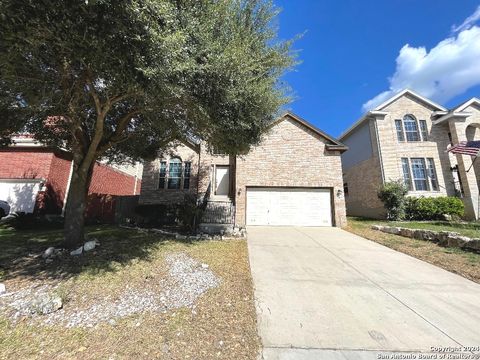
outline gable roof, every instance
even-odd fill
[[[324,138],[330,142],[330,144],[326,144],[327,150],[335,150],[344,152],[344,151],[348,150],[348,147],[335,138],[329,135],[318,128],[306,120],[297,115],[287,110],[284,114],[270,124],[269,127],[270,128],[287,119],[290,119],[299,123],[315,133],[320,136]]]
[[[438,110],[445,111],[447,111],[447,109],[441,105],[438,104],[427,98],[420,95],[412,90],[408,89],[404,89],[384,102],[379,105],[375,108],[372,110],[378,111],[382,110],[384,108],[401,97],[405,95],[409,95],[422,101],[423,102],[428,104],[434,108]]]
[[[456,108],[452,111],[455,112],[460,112],[464,110],[468,107],[473,104],[476,104],[480,106],[480,99],[474,97],[469,100],[461,104]]]

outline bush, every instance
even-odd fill
[[[185,194],[184,202],[180,205],[179,210],[179,217],[182,227],[187,231],[194,231],[198,225],[197,222],[201,217],[202,210],[198,204],[196,196],[192,194]]]
[[[140,223],[145,226],[154,226],[175,225],[177,221],[177,215],[178,211],[177,206],[172,205],[158,204],[148,204],[146,205],[139,205],[135,208],[135,212],[140,218]]]
[[[13,228],[17,230],[37,230],[60,229],[63,227],[63,218],[59,215],[38,215],[30,213],[18,212],[14,212],[5,217],[0,220],[0,227],[7,227]]]
[[[404,214],[404,207],[405,197],[408,191],[402,181],[398,180],[399,181],[394,181],[386,182],[378,192],[378,198],[382,201],[387,212],[387,220],[399,220],[403,218]]]
[[[464,214],[464,205],[460,198],[452,197],[421,197],[419,198],[411,197],[406,198],[405,211],[406,218],[410,220],[444,220],[446,215],[456,219],[462,217]]]

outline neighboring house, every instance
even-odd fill
[[[399,93],[367,113],[341,135],[340,140],[350,149],[342,155],[343,172],[345,184],[347,211],[349,215],[380,218],[386,214],[377,196],[378,189],[387,181],[402,179],[409,189],[409,196],[460,196],[465,204],[466,218],[479,219],[479,200],[480,160],[467,172],[472,163],[471,156],[453,155],[446,152],[448,146],[463,141],[480,139],[480,100],[474,98],[450,110],[408,89]]]
[[[206,204],[206,209],[202,220],[204,225],[214,223],[235,224],[240,227],[250,225],[342,226],[346,222],[341,163],[341,153],[347,149],[344,145],[321,131],[306,121],[291,113],[287,113],[272,123],[260,144],[244,156],[225,156],[210,153],[204,143],[172,143],[170,149],[161,154],[152,162],[145,164],[140,199],[140,204],[180,204],[187,193],[196,197],[200,203]]]
[[[5,200],[11,205],[11,212],[20,212],[44,214],[62,214],[69,185],[72,169],[71,155],[65,151],[46,147],[34,141],[31,136],[19,136],[14,139],[14,144],[8,148],[0,149],[0,200]],[[87,209],[87,217],[108,220],[113,220],[112,198],[104,195],[134,195],[140,193],[141,183],[141,169],[129,166],[115,168],[106,164],[98,163],[94,167],[93,175],[89,190],[89,203]]]

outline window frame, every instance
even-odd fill
[[[402,167],[403,179],[405,186],[407,186],[408,191],[413,191],[412,175],[410,166],[410,162],[409,158],[401,158]]]
[[[427,177],[429,178],[431,191],[440,191],[440,189],[436,168],[434,158],[426,158],[427,172]]]
[[[162,159],[160,162],[159,176],[158,185],[158,189],[165,190],[189,190],[191,186],[191,181],[192,161],[184,161],[178,156],[173,156],[166,159]],[[172,171],[174,168],[172,165],[175,165],[175,171],[173,175],[177,175],[172,177]]]
[[[183,163],[182,180],[182,189],[186,190],[190,189],[191,168],[191,163],[190,161],[186,161]],[[187,172],[188,170],[188,174]]]
[[[410,158],[411,167],[412,175],[412,180],[414,187],[415,191],[428,191],[430,190],[427,171],[425,158]],[[424,173],[424,177],[417,177],[417,173],[415,170],[415,162],[416,162],[419,161],[423,168],[423,169],[419,168],[424,171],[422,172]],[[418,182],[423,182],[425,185],[425,189],[419,189]]]
[[[403,123],[402,119],[395,119],[395,128],[397,136],[397,141],[400,142],[405,142],[405,135],[404,130]]]
[[[162,160],[160,163],[159,176],[158,188],[161,189],[165,189],[166,185],[166,180],[168,175],[167,164],[168,164],[166,160]]]
[[[402,122],[405,135],[404,137],[405,137],[406,142],[421,142],[422,140],[417,119],[412,115],[408,114],[403,117],[403,118]],[[415,130],[409,130],[410,126],[407,126],[407,122],[409,124],[413,124],[415,128]],[[414,135],[412,139],[412,134]]]
[[[181,158],[177,157],[171,157],[168,162],[168,171],[167,184],[166,188],[169,190],[180,190],[182,187],[182,173],[183,169],[182,162]],[[175,175],[178,175],[176,176],[172,176],[172,172],[173,168],[172,165],[174,165],[177,167]],[[171,184],[179,184],[174,186],[176,187],[171,186]]]
[[[418,126],[422,141],[428,141],[428,128],[427,121],[425,120],[418,120]]]

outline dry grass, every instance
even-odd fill
[[[102,244],[97,252],[80,258],[47,264],[35,263],[43,261],[21,257],[22,251],[10,250],[11,257],[0,257],[0,265],[3,269],[0,280],[5,282],[8,289],[19,288],[39,279],[46,282],[61,282],[61,289],[68,301],[65,306],[81,308],[93,303],[98,298],[109,296],[113,298],[127,286],[140,287],[146,282],[160,278],[165,274],[164,257],[166,253],[180,251],[208,265],[221,280],[221,286],[210,290],[198,300],[195,310],[184,308],[163,313],[144,313],[117,320],[116,325],[102,324],[96,328],[84,329],[68,329],[58,326],[33,326],[25,322],[14,325],[0,316],[0,359],[162,359],[256,359],[260,344],[256,329],[256,321],[251,276],[248,261],[247,247],[245,240],[188,242],[166,241],[155,236],[107,227],[89,229]],[[60,233],[50,232],[46,235],[38,232],[34,236],[38,241],[32,240],[34,234],[0,233],[0,246],[24,245],[24,253],[44,249],[51,243],[57,243]]]
[[[366,220],[355,218],[349,218],[346,230],[376,242],[393,249],[407,254],[462,276],[480,284],[480,254],[471,252],[467,252],[460,249],[441,247],[434,243],[426,241],[413,239],[385,233],[371,229],[371,225],[376,224],[382,224],[382,221],[372,220]]]

